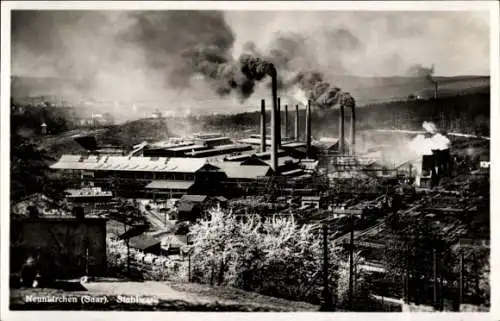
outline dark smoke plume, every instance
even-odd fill
[[[12,11],[12,69],[14,74],[43,77],[50,77],[75,79],[88,85],[86,91],[78,94],[89,97],[96,96],[117,99],[126,98],[135,101],[163,98],[164,93],[174,88],[189,88],[192,76],[202,70],[204,74],[215,74],[212,64],[217,66],[231,59],[234,37],[232,30],[225,22],[224,13],[216,11]],[[193,55],[198,63],[192,66]]]
[[[311,100],[313,104],[322,109],[326,109],[331,108],[339,102],[341,89],[327,81],[325,75],[321,70],[325,69],[322,62],[318,60],[321,55],[317,51],[318,47],[312,38],[298,33],[288,32],[289,33],[279,32],[274,35],[272,43],[268,52],[264,55],[265,59],[273,63],[278,70],[278,84],[279,88],[286,91],[295,89],[299,89],[305,92],[306,97]],[[331,57],[327,63],[329,68],[327,68],[330,73],[336,74],[344,72],[341,62],[334,57],[343,52],[349,52],[362,48],[360,40],[346,29],[326,29],[317,35],[333,45],[329,45],[329,53]],[[254,52],[260,52],[255,49],[255,45],[248,45],[247,48]]]

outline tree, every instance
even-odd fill
[[[192,226],[189,234],[192,241],[192,281],[234,287],[269,295],[294,300],[299,300],[319,304],[322,299],[323,261],[321,236],[309,225],[299,226],[292,218],[273,218],[261,219],[255,215],[249,215],[246,220],[239,220],[231,213],[218,209],[209,211],[211,219],[199,222]],[[329,272],[330,288],[339,293],[338,302],[346,302],[347,295],[348,267],[338,265],[340,261],[336,250],[330,245]],[[345,272],[339,274],[339,267]],[[358,281],[359,289],[364,288]],[[339,275],[343,281],[338,281]]]

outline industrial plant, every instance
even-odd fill
[[[235,96],[247,112],[238,114],[170,117],[156,104],[152,116],[119,123],[104,108],[66,123],[58,106],[44,103],[29,107],[12,100],[10,239],[10,271],[11,309],[38,309],[41,305],[26,301],[31,293],[51,293],[110,297],[104,309],[124,309],[119,295],[143,296],[142,301],[154,298],[156,304],[139,304],[126,309],[216,311],[482,311],[489,310],[490,155],[489,119],[464,132],[459,124],[481,107],[481,117],[489,117],[489,92],[446,96],[439,85],[446,80],[427,73],[407,81],[431,83],[434,97],[413,96],[373,103],[362,102],[363,90],[355,87],[344,90],[330,84],[322,72],[292,67],[287,55],[272,50],[266,55],[249,47],[238,59],[228,56],[222,40],[215,45],[190,47],[178,54],[189,63],[177,70],[171,87],[185,86],[182,72],[199,77],[221,100]],[[210,28],[221,25],[218,15],[208,16]],[[347,36],[345,29],[333,33],[334,37]],[[77,304],[66,309],[87,309]],[[23,89],[20,77],[14,84]],[[386,84],[377,91],[396,86]],[[254,304],[258,297],[266,304]]]

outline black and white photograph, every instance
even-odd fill
[[[498,34],[498,4],[494,1],[471,2],[468,7],[432,2],[425,8],[417,1],[393,10],[381,3],[367,1],[343,7],[308,8],[307,2],[254,3],[255,7],[218,3],[142,8],[138,1],[104,7],[67,2],[30,6],[7,0],[2,9],[2,67],[2,288],[3,309],[13,311],[298,312],[338,313],[379,312],[394,314],[405,312],[490,312],[495,305],[492,298],[493,253],[490,196],[491,124],[498,123],[491,96],[498,97],[498,73],[492,69]]]

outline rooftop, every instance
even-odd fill
[[[179,201],[182,202],[186,202],[201,203],[205,201],[208,197],[207,195],[194,195],[186,194],[181,197]]]
[[[145,188],[150,189],[170,189],[183,190],[187,190],[193,186],[194,185],[194,181],[189,181],[167,180],[155,180],[145,186]]]
[[[53,164],[50,168],[55,169],[68,169],[91,170],[116,171],[159,172],[170,172],[193,173],[199,170],[205,165],[206,161],[200,158],[178,158],[156,157],[145,157],[135,156],[131,157],[123,156],[93,156],[71,155],[63,155],[57,163]]]
[[[157,239],[151,236],[144,234],[132,237],[129,240],[130,247],[135,248],[140,250],[144,250],[160,244],[161,242]]]
[[[213,164],[220,168],[225,172],[227,177],[231,179],[254,179],[259,177],[263,177],[268,175],[270,171],[270,167],[268,166],[245,165],[241,165],[237,163],[229,162],[219,162],[221,163]]]

